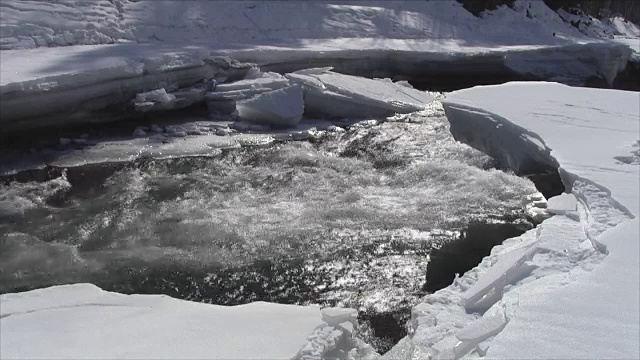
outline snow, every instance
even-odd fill
[[[637,25],[620,17],[615,17],[609,20],[610,26],[618,33],[615,35],[620,35],[633,38],[640,38],[640,26]]]
[[[220,42],[272,42],[288,39],[302,39],[379,37],[401,39],[427,38],[442,39],[456,38],[465,39],[483,38],[493,43],[523,43],[545,41],[553,41],[552,31],[561,32],[571,36],[581,36],[578,31],[566,26],[553,11],[536,2],[518,1],[516,11],[504,7],[483,18],[476,18],[454,1],[401,3],[384,1],[369,1],[365,3],[354,1],[298,3],[286,2],[264,3],[257,1],[228,1],[212,3],[193,1],[140,1],[86,2],[79,0],[67,0],[56,3],[39,3],[28,1],[12,0],[1,3],[3,49],[21,47],[12,43],[22,38],[34,47],[36,39],[41,44],[61,46],[76,44],[95,44],[112,43],[119,40],[180,42],[185,39],[198,40],[214,40]],[[515,34],[500,33],[503,21],[519,21],[522,31]],[[527,17],[527,7],[534,18]]]
[[[426,356],[445,358],[475,357],[502,358],[638,358],[640,337],[639,253],[640,172],[638,166],[616,160],[623,154],[636,151],[640,129],[640,100],[635,92],[578,88],[552,83],[508,83],[502,85],[477,87],[450,93],[443,102],[452,132],[456,138],[492,155],[517,170],[526,172],[541,161],[558,169],[568,194],[549,202],[549,208],[564,210],[518,238],[509,239],[499,246],[475,268],[454,281],[451,286],[428,296],[413,310],[411,324],[413,334],[384,356],[391,359]],[[569,196],[577,200],[574,213]]]
[[[8,129],[24,129],[42,125],[61,125],[90,121],[114,121],[124,117],[100,111],[107,107],[128,102],[138,93],[165,87],[174,82],[180,88],[207,79],[225,79],[223,64],[211,59],[212,55],[226,55],[241,61],[247,61],[288,72],[312,66],[334,65],[341,72],[399,74],[403,76],[445,73],[488,71],[487,67],[534,77],[579,83],[594,75],[601,75],[611,83],[616,74],[623,69],[631,53],[625,44],[588,37],[561,20],[559,16],[540,2],[516,1],[514,9],[502,7],[481,17],[474,17],[454,1],[431,1],[404,3],[373,1],[365,3],[285,2],[267,3],[248,1],[214,2],[179,1],[139,1],[87,2],[76,0],[45,2],[6,0],[0,6],[2,61],[0,68],[0,91],[3,95],[0,127]],[[139,106],[142,111],[153,109],[150,103]],[[45,41],[49,47],[30,48]],[[274,77],[265,81],[275,84],[280,80]],[[85,44],[81,46],[60,46],[64,44]],[[339,103],[343,99],[337,95],[334,100]]]
[[[168,359],[185,357],[207,359],[262,359],[293,358],[317,327],[325,327],[318,307],[306,307],[259,302],[229,307],[183,301],[160,295],[125,295],[104,291],[90,284],[75,284],[42,289],[21,293],[0,295],[1,307],[0,323],[2,334],[0,338],[0,353],[3,358],[107,358]]]

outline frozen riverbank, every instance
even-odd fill
[[[575,88],[549,83],[514,83],[497,86],[479,87],[450,94],[444,102],[452,133],[456,138],[482,150],[522,173],[541,162],[557,167],[567,190],[574,197],[556,202],[552,197],[549,210],[559,214],[544,222],[536,229],[496,247],[480,265],[457,280],[451,286],[425,298],[412,312],[412,333],[385,357],[396,359],[415,357],[459,358],[464,356],[495,358],[638,357],[639,330],[638,281],[639,277],[638,236],[639,193],[638,138],[640,127],[639,99],[637,93],[618,91]]]

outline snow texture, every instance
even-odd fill
[[[572,201],[552,199],[548,207],[565,211],[545,221],[537,228],[497,246],[477,267],[455,280],[451,286],[426,297],[412,312],[412,334],[384,356],[389,359],[482,357],[491,358],[636,358],[640,355],[639,249],[640,174],[638,166],[617,161],[618,155],[634,151],[640,131],[640,103],[636,92],[575,88],[553,83],[509,83],[502,85],[471,88],[449,94],[443,102],[452,132],[456,138],[498,158],[515,169],[525,171],[541,161],[556,165],[567,191],[576,199],[576,212],[571,211]]]
[[[293,357],[304,344],[315,328],[323,325],[318,307],[306,307],[258,302],[230,307],[190,302],[157,295],[124,295],[104,291],[90,284],[75,284],[35,290],[23,293],[1,295],[0,323],[2,334],[0,338],[0,353],[3,358],[105,358],[172,359],[185,357],[207,359],[272,359]]]

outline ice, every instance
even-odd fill
[[[62,151],[49,152],[46,156],[46,164],[51,166],[72,167],[90,164],[95,164],[113,162],[117,163],[133,161],[144,158],[169,158],[195,156],[219,156],[222,149],[229,149],[244,146],[263,146],[274,142],[274,137],[267,134],[240,134],[236,136],[219,136],[214,133],[203,132],[197,129],[184,126],[166,126],[166,134],[155,133],[142,135],[142,129],[137,129],[132,137],[95,139],[92,144],[79,149],[69,149]]]
[[[204,101],[206,92],[204,88],[194,87],[195,88],[181,89],[168,94],[164,88],[137,94],[135,98],[132,101],[136,111],[142,112],[153,111],[161,111],[178,109],[190,106],[196,103]]]
[[[335,326],[339,325],[344,322],[355,322],[357,318],[357,312],[355,309],[347,308],[326,308],[321,311],[322,318],[328,325]]]
[[[188,354],[189,358],[224,359],[261,359],[292,358],[305,343],[316,327],[323,325],[318,308],[257,302],[251,304],[229,307],[190,302],[157,295],[123,295],[104,291],[91,284],[77,284],[41,289],[23,293],[1,295],[0,322],[2,333],[0,340],[0,353],[3,358],[126,358],[164,359],[181,358]],[[39,346],[32,346],[35,340]]]
[[[237,91],[255,89],[264,89],[275,90],[280,89],[289,85],[289,81],[285,77],[277,78],[268,77],[266,78],[262,78],[246,79],[233,82],[229,83],[217,84],[215,91],[218,92],[222,92]]]
[[[286,75],[290,80],[301,85],[305,91],[305,111],[311,114],[340,118],[387,117],[397,113],[406,113],[418,111],[424,109],[425,105],[433,101],[432,97],[426,93],[387,81],[379,79],[371,79],[341,74],[325,69],[308,69]]]
[[[505,286],[519,280],[528,269],[525,263],[527,260],[531,259],[536,250],[534,244],[527,244],[498,256],[496,261],[483,276],[470,288],[463,294],[466,311],[485,311],[482,299],[493,291],[499,295]],[[493,302],[488,305],[493,305]]]
[[[454,134],[460,139],[502,160],[513,168],[526,172],[542,164],[556,167],[569,194],[549,201],[547,209],[558,214],[518,238],[509,239],[499,246],[474,269],[466,273],[447,288],[425,298],[412,312],[413,336],[401,345],[409,355],[427,351],[442,357],[461,357],[473,352],[473,356],[492,358],[635,358],[639,357],[640,325],[639,287],[640,280],[638,217],[640,210],[640,172],[638,166],[617,162],[616,157],[634,150],[640,131],[640,104],[636,93],[621,91],[577,88],[551,83],[509,83],[504,85],[477,87],[448,94],[443,103]],[[473,341],[466,347],[460,338],[450,336],[452,329],[462,329],[462,337]],[[508,324],[500,331],[500,321],[492,322],[502,308]],[[491,325],[474,327],[476,315]],[[473,349],[476,340],[482,341],[482,347]],[[494,338],[484,339],[484,330]]]
[[[174,101],[176,99],[175,95],[168,94],[164,88],[151,91],[137,94],[135,100],[137,102],[151,102],[166,103]]]
[[[304,112],[304,105],[302,87],[294,85],[288,87],[263,93],[249,99],[238,101],[236,105],[239,118],[248,121],[278,126],[294,126],[299,123]]]
[[[0,109],[0,129],[13,130],[47,126],[64,125],[88,122],[112,121],[128,117],[132,114],[125,111],[104,111],[104,109],[116,105],[119,110],[138,94],[149,89],[158,89],[172,83],[179,87],[187,87],[227,71],[211,64],[169,67],[162,71],[149,71],[138,57],[143,58],[156,56],[153,51],[142,47],[132,48],[109,48],[106,53],[97,54],[83,47],[80,51],[73,49],[55,52],[56,49],[34,49],[34,61],[28,62],[26,67],[20,63],[23,56],[20,51],[3,53],[2,57],[0,93],[3,93]],[[89,56],[85,60],[75,66],[66,63],[74,56]],[[177,52],[165,53],[167,62],[174,57],[182,59],[181,53]],[[191,58],[197,58],[200,53],[194,50]],[[176,101],[175,105],[184,106],[182,102]],[[65,65],[51,66],[60,62]]]
[[[568,212],[576,211],[577,207],[577,201],[575,196],[571,194],[563,193],[563,194],[550,198],[547,204],[547,210],[552,213],[557,214],[564,214]]]

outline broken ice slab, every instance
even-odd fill
[[[229,83],[218,84],[215,89],[215,92],[223,92],[243,90],[256,89],[265,89],[276,90],[285,87],[289,85],[289,80],[284,77],[279,78],[271,77],[261,78],[245,79]]]
[[[565,193],[555,196],[549,199],[547,205],[547,211],[554,214],[564,214],[568,212],[576,211],[577,207],[577,198],[572,194]]]
[[[261,73],[258,69],[251,71],[247,74],[249,78],[229,83],[218,84],[213,91],[207,93],[206,97],[208,109],[211,114],[221,114],[225,115],[234,113],[236,109],[236,102],[240,100],[250,99],[262,93],[280,89],[289,86],[289,80],[278,74],[272,73]]]
[[[73,167],[91,164],[128,162],[143,158],[154,158],[158,159],[194,156],[203,156],[210,157],[219,155],[222,149],[238,148],[242,145],[232,137],[222,137],[211,134],[187,137],[185,133],[185,137],[176,137],[170,138],[162,136],[103,140],[92,146],[76,150],[68,150],[49,154],[50,159],[47,165],[62,167]],[[255,135],[252,139],[241,139],[244,145],[260,145],[264,142],[273,139],[259,139]]]
[[[460,341],[453,347],[453,353],[456,358],[460,358],[478,346],[482,342],[493,336],[494,336],[501,332],[507,324],[508,320],[503,309],[498,309],[496,314],[492,315],[486,315],[471,323],[462,329],[456,332],[455,336]]]
[[[260,88],[256,89],[252,88],[250,89],[236,90],[221,92],[210,92],[206,94],[207,106],[210,114],[221,115],[226,115],[233,114],[236,110],[236,105],[237,101],[247,99],[259,94],[273,90],[266,88]]]
[[[175,96],[167,93],[163,87],[159,89],[153,90],[148,92],[140,93],[136,95],[135,101],[140,103],[145,102],[166,103],[171,102],[175,100]]]
[[[528,260],[537,252],[536,242],[524,244],[517,248],[508,252],[499,255],[496,263],[470,288],[464,293],[465,305],[465,309],[469,312],[482,312],[489,308],[496,301],[500,299],[503,290],[505,286],[512,283],[525,276],[526,273],[531,270],[526,264],[527,259]],[[485,296],[490,296],[493,300],[489,302],[482,301]]]
[[[347,308],[333,307],[335,308],[326,308],[321,310],[322,319],[329,325],[333,326],[337,326],[342,323],[347,322],[355,322],[357,319],[357,309]]]
[[[300,121],[304,112],[304,104],[302,88],[297,85],[284,88],[263,93],[249,99],[238,101],[236,105],[239,117],[241,120],[270,125],[286,127],[297,125]]]
[[[424,92],[413,89],[402,84],[395,83],[388,79],[372,79],[336,73],[325,68],[321,69],[307,69],[285,75],[292,81],[302,86],[304,90],[305,100],[305,111],[310,114],[338,118],[386,117],[398,113],[408,113],[423,110],[425,106],[434,100],[431,96]]]

